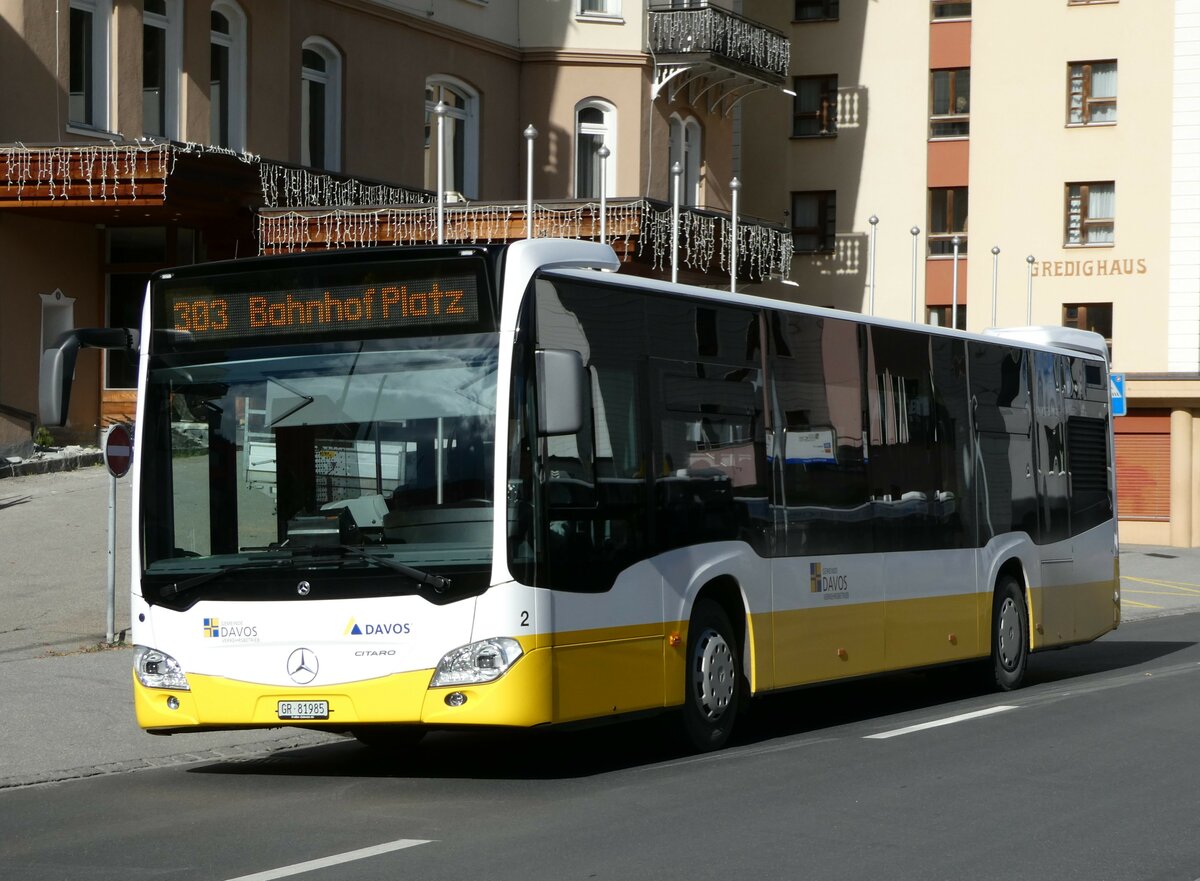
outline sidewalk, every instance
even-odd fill
[[[83,777],[140,767],[259,755],[277,750],[340,739],[332,735],[293,729],[218,732],[166,737],[150,736],[137,727],[131,704],[131,648],[103,648],[107,626],[107,542],[110,475],[102,466],[0,479],[0,704],[7,709],[0,733],[0,788]],[[119,638],[129,632],[130,479],[117,480],[115,633]]]
[[[248,757],[299,746],[335,741],[338,736],[292,729],[199,733],[168,737],[148,736],[137,727],[131,706],[130,647],[105,648],[107,571],[107,511],[111,478],[102,466],[71,471],[0,479],[0,676],[0,701],[7,711],[0,732],[0,789],[168,764]],[[1200,550],[1127,545],[1121,552],[1123,622],[1200,610]],[[128,634],[130,480],[117,481],[116,606],[115,633]]]
[[[1200,549],[1161,547],[1137,545],[1123,545],[1120,560],[1123,622],[1200,610]]]

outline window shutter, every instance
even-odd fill
[[[1117,498],[1118,518],[1125,519],[1167,521],[1170,513],[1170,433],[1148,434],[1118,434],[1115,439],[1117,478]]]

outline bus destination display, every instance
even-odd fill
[[[477,280],[472,274],[416,280],[303,289],[209,294],[196,294],[183,288],[167,291],[167,312],[161,321],[177,331],[190,333],[198,340],[385,329],[403,329],[476,323],[479,317]]]

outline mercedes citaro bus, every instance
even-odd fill
[[[597,243],[546,239],[495,247],[448,246],[346,250],[215,263],[156,273],[150,282],[139,329],[73,330],[42,356],[43,421],[61,425],[78,347],[129,348],[138,361],[131,587],[134,704],[140,726],[154,733],[286,725],[351,732],[366,743],[408,744],[433,727],[550,725],[675,709],[690,745],[703,751],[724,745],[742,708],[757,694],[870,674],[973,661],[1000,690],[1019,686],[1031,651],[1090,641],[1119,625],[1120,609],[1111,416],[1105,343],[1098,335],[1061,328],[1022,328],[973,334],[620,275],[613,250]]]

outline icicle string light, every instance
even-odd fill
[[[788,77],[790,62],[790,41],[782,34],[722,9],[712,6],[670,11],[653,11],[650,17],[651,43],[656,54],[680,54],[711,53],[782,78]]]
[[[291,210],[267,211],[259,214],[259,239],[261,253],[292,253],[310,249],[426,244],[437,240],[436,210],[432,205],[411,208],[386,207],[364,210],[335,208],[314,212]],[[638,257],[648,257],[655,270],[664,271],[670,265],[671,211],[657,208],[644,199],[620,203],[608,202],[608,240],[620,251],[627,251],[635,244]],[[446,209],[445,242],[452,244],[502,243],[524,236],[524,205],[488,205]],[[689,211],[681,212],[680,257],[682,266],[706,273],[714,269],[727,273],[731,222],[726,218]],[[789,272],[792,255],[792,238],[788,231],[751,223],[738,224],[739,275],[760,279]],[[534,236],[599,240],[599,204],[591,202],[569,207],[534,206]]]
[[[30,147],[20,144],[0,146],[5,172],[0,184],[10,197],[57,200],[85,197],[94,202],[137,199],[139,183],[157,181],[165,202],[167,183],[179,154],[218,154],[232,156],[247,164],[257,164],[266,208],[258,216],[260,251],[268,254],[319,248],[362,247],[383,244],[426,244],[436,240],[436,210],[429,193],[392,186],[376,185],[268,162],[252,154],[199,144],[111,143],[104,145]],[[670,266],[671,211],[641,199],[607,203],[608,238],[622,253],[634,248],[660,272]],[[466,205],[447,210],[445,241],[452,244],[499,243],[523,237],[524,205]],[[681,215],[680,264],[692,270],[728,272],[730,220],[714,215],[685,210]],[[788,230],[744,222],[738,226],[739,274],[751,279],[789,272],[793,241]],[[534,236],[599,240],[599,204],[590,202],[567,206],[534,205]]]
[[[431,193],[383,184],[368,184],[355,179],[336,178],[330,175],[301,168],[289,167],[267,161],[260,161],[259,168],[262,191],[266,206],[272,208],[312,208],[326,206],[410,205],[432,204],[434,197]]]
[[[119,144],[111,142],[107,145],[28,147],[20,143],[0,146],[6,170],[4,184],[10,194],[14,192],[18,201],[28,198],[70,199],[78,196],[71,188],[82,186],[89,201],[136,199],[139,181],[158,179],[165,200],[166,184],[175,164],[175,148],[167,144]],[[44,193],[34,192],[44,188]]]

